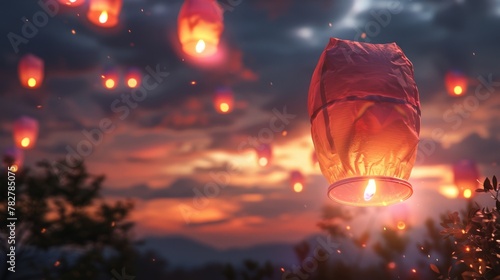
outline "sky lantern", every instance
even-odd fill
[[[445,74],[445,85],[447,90],[450,95],[455,96],[459,96],[465,94],[467,90],[468,84],[468,78],[462,73],[458,71],[451,71]]]
[[[217,51],[221,34],[224,28],[223,23],[223,12],[216,0],[185,0],[185,1],[180,10],[178,18],[178,34],[180,42],[182,46],[182,50],[187,54],[194,57],[208,57],[214,55]]]
[[[27,88],[34,89],[40,87],[42,83],[44,76],[44,61],[40,58],[32,54],[25,54],[20,60],[18,66],[18,73],[20,81],[22,86]]]
[[[472,160],[461,160],[453,165],[454,183],[458,190],[458,197],[469,199],[474,195],[476,189],[479,188],[479,181],[480,174],[476,162]]]
[[[83,4],[84,2],[85,4],[85,0],[59,0],[59,3],[65,5],[73,7],[79,6]]]
[[[110,70],[105,71],[105,73],[101,75],[101,77],[104,88],[111,90],[115,89],[118,85],[119,80],[119,76],[117,72],[114,70],[110,69]]]
[[[342,204],[358,206],[384,206],[400,202],[410,197],[414,191],[408,181],[416,156],[420,127],[420,107],[418,90],[414,81],[412,64],[395,43],[383,44],[374,44],[357,42],[332,38],[321,56],[313,74],[309,90],[308,106],[311,123],[311,134],[322,173],[330,183],[328,194],[331,199]]]
[[[89,9],[87,15],[89,21],[98,26],[108,28],[114,27],[118,24],[120,11],[122,4],[122,0],[90,0]]]
[[[13,128],[13,135],[16,146],[20,148],[26,149],[31,148],[34,146],[36,139],[38,135],[38,121],[32,118],[24,116],[15,121]]]
[[[305,178],[301,172],[297,170],[295,170],[290,173],[290,183],[294,191],[295,192],[299,193],[302,192],[303,189],[305,184]]]
[[[272,149],[270,145],[266,144],[261,144],[260,146],[256,148],[257,160],[259,166],[264,167],[268,166],[270,164],[272,157]]]
[[[22,150],[16,147],[12,147],[7,149],[6,149],[3,154],[3,161],[6,165],[11,166],[15,169],[11,170],[15,172],[17,171],[21,168],[24,160],[24,155]]]
[[[142,80],[141,76],[141,72],[137,69],[133,68],[131,70],[130,68],[126,75],[125,82],[128,88],[136,88],[140,86]]]
[[[225,87],[223,88],[219,88],[216,92],[214,96],[214,106],[217,112],[221,114],[225,114],[229,113],[233,110],[234,106],[234,96],[232,90],[229,88]]]

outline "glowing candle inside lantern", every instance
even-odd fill
[[[205,50],[206,46],[205,42],[203,41],[205,40],[199,40],[196,45],[195,47],[195,51],[200,54],[201,53]]]
[[[109,89],[110,89],[114,88],[115,84],[114,80],[112,79],[107,79],[105,82],[105,86]]]
[[[259,158],[259,165],[264,166],[265,166],[269,163],[268,162],[267,158],[263,157],[260,157],[262,158]]]
[[[138,82],[137,81],[135,78],[130,78],[129,80],[128,78],[127,84],[130,88],[134,88],[137,87]]]
[[[220,107],[220,111],[224,113],[228,112],[229,110],[229,105],[227,103],[223,102],[224,103],[221,103],[219,107]]]
[[[27,84],[28,82],[28,86],[31,87],[35,87],[37,83],[36,79],[34,78],[29,78]]]
[[[22,139],[21,142],[21,146],[24,147],[28,147],[30,144],[30,139],[27,137],[26,137]]]
[[[14,164],[10,167],[12,167],[11,171],[16,172],[18,171],[18,166],[15,164]]]
[[[469,189],[465,189],[463,193],[464,198],[470,198],[472,195],[472,191]]]
[[[463,91],[462,87],[460,86],[455,86],[454,89],[454,93],[457,95],[461,95]]]
[[[397,227],[399,230],[403,230],[407,227],[406,226],[405,222],[401,221],[397,223]]]
[[[293,186],[294,191],[298,193],[302,191],[303,190],[303,186],[300,182],[296,182]]]
[[[108,12],[106,11],[102,11],[99,17],[99,22],[103,24],[107,22],[108,20]]]
[[[366,189],[365,187],[364,196],[364,200],[367,201],[371,200],[374,195],[376,191],[376,183],[374,179],[369,179],[368,182]]]

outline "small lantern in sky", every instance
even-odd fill
[[[216,92],[214,96],[214,106],[217,112],[221,114],[225,114],[229,113],[233,110],[234,104],[234,97],[233,93],[231,89],[227,87],[222,87],[224,88],[219,88]]]
[[[119,21],[119,17],[122,5],[122,0],[89,0],[89,9],[87,13],[87,17],[89,21],[98,26],[108,28],[115,27]]]
[[[105,88],[109,90],[115,89],[118,85],[119,80],[119,76],[117,72],[113,69],[108,69],[110,70],[105,71],[105,73],[101,75],[102,82],[104,87]]]
[[[400,203],[402,204],[395,205],[390,207],[392,223],[392,227],[398,230],[406,230],[409,225],[409,212],[408,208],[406,204]]]
[[[12,147],[5,150],[3,156],[3,162],[9,166],[12,166],[14,172],[18,171],[22,166],[24,159],[24,155],[22,150],[16,147]]]
[[[303,189],[305,184],[305,179],[303,175],[300,171],[296,170],[295,170],[290,173],[290,183],[294,191],[295,192],[299,193],[302,192]]]
[[[185,0],[185,1],[180,10],[178,18],[178,36],[184,52],[190,56],[199,57],[206,57],[214,55],[217,51],[221,34],[224,28],[223,23],[223,11],[216,0]]]
[[[13,133],[14,141],[17,147],[25,149],[32,148],[35,144],[36,139],[38,135],[38,121],[32,118],[24,116],[15,121],[13,128]]]
[[[127,72],[125,80],[127,87],[132,88],[136,88],[140,86],[142,80],[141,77],[141,73],[138,69],[134,68],[132,68]]]
[[[462,73],[458,71],[451,71],[445,74],[445,85],[447,90],[450,95],[455,96],[459,96],[465,94],[468,86],[468,78]]]
[[[332,38],[320,58],[310,83],[308,104],[311,123],[311,134],[322,173],[330,183],[328,194],[331,199],[343,204],[358,206],[384,206],[400,202],[410,197],[414,191],[408,181],[416,156],[420,127],[420,107],[418,91],[413,76],[413,66],[396,44],[374,44],[357,42]]]
[[[34,89],[40,87],[42,83],[44,76],[44,61],[40,58],[32,54],[25,54],[20,60],[18,66],[18,73],[20,81],[23,87]]]
[[[266,144],[261,144],[260,146],[256,148],[257,160],[259,166],[264,167],[268,166],[270,164],[272,157],[272,149],[270,145]]]
[[[453,165],[454,183],[458,190],[458,196],[464,198],[469,199],[475,194],[475,190],[479,188],[479,181],[480,174],[477,166],[475,161],[471,160],[461,160]]]
[[[59,0],[59,4],[60,2],[61,4],[73,7],[79,6],[83,4],[84,2],[85,4],[85,0]]]

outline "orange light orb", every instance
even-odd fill
[[[220,111],[224,113],[227,113],[229,110],[229,105],[227,103],[223,102],[224,103],[221,103],[219,107],[220,107]]]
[[[463,91],[462,87],[460,86],[455,86],[453,92],[454,90],[455,95],[461,95]]]
[[[258,160],[260,166],[265,167],[263,166],[267,166],[268,162],[268,159],[264,157],[259,158],[259,162]]]
[[[42,59],[31,54],[26,54],[28,55],[23,56],[19,62],[18,69],[18,75],[22,86],[26,88],[33,89],[40,87],[44,77],[44,63]]]
[[[469,199],[467,198],[471,198],[472,194],[472,191],[469,189],[465,189],[463,193],[464,198]]]
[[[105,83],[105,87],[109,89],[113,89],[115,86],[115,81],[111,78],[107,79],[106,79]]]
[[[458,71],[451,71],[445,74],[445,86],[450,96],[459,96],[464,94],[467,89],[468,85],[468,78],[462,73]]]
[[[400,230],[404,230],[406,227],[406,223],[402,221],[399,221],[397,224],[397,228]]]
[[[136,79],[134,78],[129,78],[127,82],[127,84],[129,88],[133,88],[137,87],[138,83]]]
[[[234,97],[233,93],[231,89],[227,87],[222,87],[218,89],[217,90],[214,96],[214,106],[217,112],[221,114],[225,114],[229,113],[233,110],[234,104]]]
[[[142,80],[142,76],[141,71],[135,68],[130,68],[132,69],[129,69],[126,75],[127,86],[130,88],[136,88],[140,86]]]
[[[293,187],[294,191],[298,193],[302,192],[303,188],[303,185],[300,183],[298,182],[294,184]]]
[[[224,28],[223,23],[223,10],[215,0],[185,0],[185,1],[180,10],[178,18],[178,34],[179,40],[182,46],[182,50],[188,55],[201,58],[212,56],[217,53],[220,37]]]
[[[294,192],[298,193],[302,192],[304,187],[305,181],[305,179],[303,175],[300,171],[296,170],[290,172],[290,182]]]

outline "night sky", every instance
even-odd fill
[[[34,0],[3,2],[1,12],[0,68],[2,79],[0,86],[0,149],[13,146],[12,125],[17,118],[26,115],[37,119],[41,125],[36,147],[25,152],[25,167],[43,159],[54,160],[75,156],[71,151],[87,139],[84,132],[98,129],[102,119],[109,119],[115,129],[105,134],[84,159],[91,173],[106,175],[104,195],[109,199],[133,198],[137,206],[132,215],[138,237],[173,235],[185,236],[219,248],[239,247],[270,242],[294,242],[319,231],[317,224],[321,217],[321,206],[334,203],[326,197],[328,184],[311,160],[313,149],[306,103],[311,75],[330,37],[374,43],[396,42],[413,63],[416,81],[420,92],[422,114],[419,155],[410,180],[415,194],[406,202],[413,227],[421,227],[428,216],[451,209],[460,209],[466,202],[447,198],[445,190],[453,185],[452,164],[461,159],[471,159],[478,163],[482,177],[498,174],[500,131],[500,0],[416,1],[355,0],[351,1],[248,0],[223,2],[236,4],[224,13],[225,28],[221,40],[219,61],[201,64],[182,54],[177,37],[177,16],[183,1],[139,0],[124,0],[118,28],[105,29],[94,26],[86,18],[86,5],[72,8],[59,6],[59,11],[25,43],[13,47],[8,38],[9,33],[22,34],[23,16],[31,20],[34,14],[42,9]],[[103,89],[101,75],[114,68],[122,78],[131,66],[147,74],[151,69],[168,73],[141,101],[130,107],[122,100],[132,92],[121,82],[116,90]],[[45,78],[41,88],[32,90],[21,87],[17,74],[17,64],[21,55],[31,52],[45,60]],[[469,77],[469,87],[461,97],[450,96],[446,91],[443,77],[449,71],[460,71]],[[220,114],[214,109],[213,96],[219,87],[231,87],[235,97],[235,108],[230,114]],[[258,167],[254,147],[272,140],[273,158],[269,167]],[[300,193],[295,193],[287,180],[291,170],[300,170],[306,177],[305,189]],[[289,115],[282,131],[262,136],[277,112],[285,113]],[[377,214],[373,227],[380,228],[390,219],[391,206]],[[353,222],[360,225],[373,216],[367,214]],[[215,193],[208,198],[199,197],[207,188]]]

